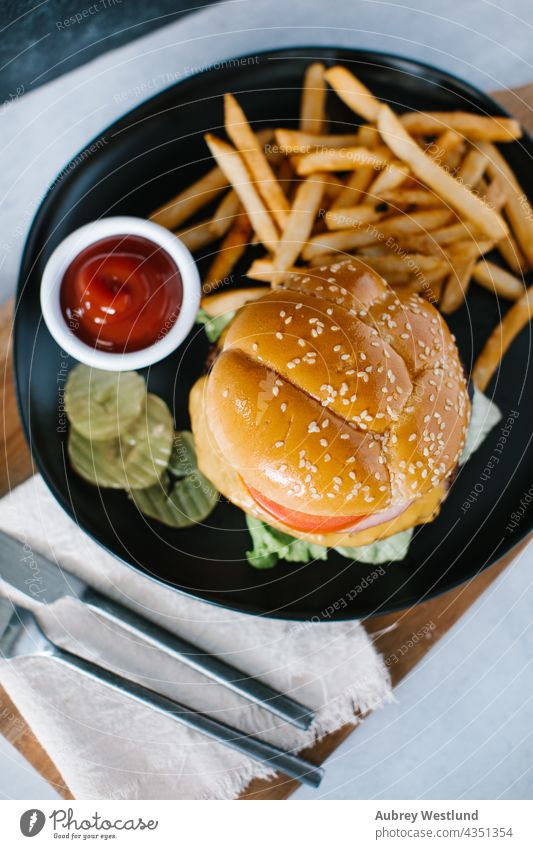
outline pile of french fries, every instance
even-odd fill
[[[253,261],[248,270],[248,278],[275,286],[293,271],[356,256],[383,276],[394,289],[421,293],[448,315],[461,306],[472,280],[503,298],[517,301],[487,342],[472,375],[479,388],[485,388],[516,334],[533,315],[533,294],[524,285],[524,274],[533,268],[533,210],[515,175],[495,144],[520,139],[521,127],[514,119],[459,112],[407,112],[399,116],[377,98],[345,67],[313,63],[304,74],[298,130],[281,128],[255,132],[233,94],[225,95],[225,129],[229,142],[207,133],[205,140],[216,164],[206,175],[151,214],[151,219],[174,231],[194,253],[219,240],[203,284],[203,307],[209,312],[209,295],[224,286],[249,244],[262,244],[266,255]],[[357,116],[352,134],[329,133],[327,110],[328,86]],[[214,201],[219,201],[211,216],[197,221],[197,215]],[[484,257],[495,249],[506,267]]]

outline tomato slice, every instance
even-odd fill
[[[314,515],[284,507],[276,502],[268,498],[259,491],[244,481],[245,485],[253,499],[267,512],[282,523],[295,530],[313,533],[325,533],[339,531],[354,527],[365,520],[366,514],[355,516],[324,516]]]

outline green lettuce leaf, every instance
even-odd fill
[[[213,317],[209,316],[207,312],[201,308],[198,312],[195,320],[197,324],[203,324],[208,339],[212,342],[216,342],[225,328],[233,319],[236,313],[233,310],[222,315]]]
[[[253,549],[246,554],[249,563],[257,569],[266,569],[274,567],[279,560],[307,563],[312,560],[327,560],[328,548],[295,538],[276,529],[261,520],[246,514],[246,520],[253,544]],[[408,529],[383,540],[380,540],[368,545],[356,547],[336,547],[335,550],[343,556],[362,563],[375,564],[401,560],[406,556],[414,530]]]
[[[378,565],[383,563],[403,560],[407,554],[414,531],[415,529],[411,528],[400,532],[382,540],[379,540],[367,545],[355,547],[335,547],[335,551],[348,558],[361,563]]]
[[[480,390],[474,387],[474,393],[472,404],[471,418],[464,447],[459,462],[462,465],[467,462],[472,455],[480,446],[488,434],[501,419],[502,415],[496,404],[492,401]]]
[[[306,563],[312,560],[326,560],[328,548],[295,538],[276,529],[264,522],[246,513],[246,521],[252,539],[253,549],[245,554],[249,563],[257,569],[266,569],[274,567],[280,558],[289,562],[301,562]]]

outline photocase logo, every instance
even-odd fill
[[[45,813],[38,809],[30,809],[23,813],[20,819],[20,828],[23,835],[27,837],[33,837],[40,833],[44,826],[46,821]]]

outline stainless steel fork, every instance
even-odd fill
[[[262,763],[314,787],[320,784],[325,770],[289,752],[286,752],[270,744],[199,712],[124,677],[99,666],[93,662],[77,656],[54,645],[45,635],[31,612],[15,606],[5,598],[0,598],[0,657],[9,663],[19,657],[37,656],[50,659],[76,670],[88,678],[102,682],[112,689],[149,707],[181,724],[198,731],[209,737]]]

